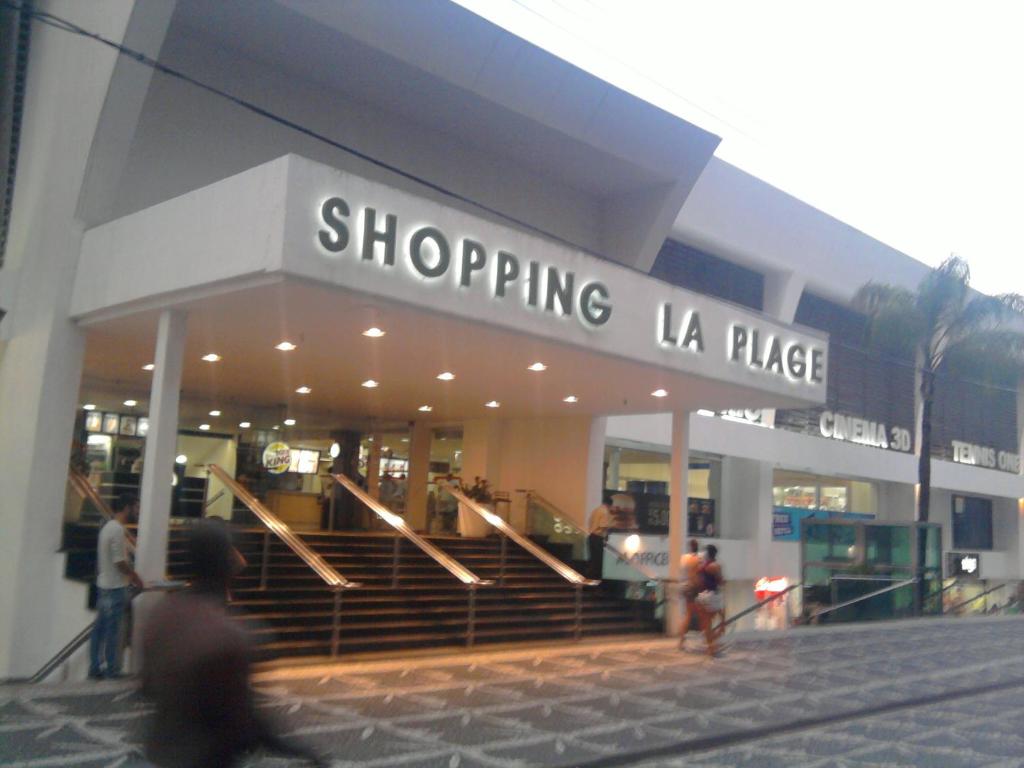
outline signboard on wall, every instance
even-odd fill
[[[287,443],[281,442],[273,442],[266,447],[262,456],[263,463],[268,472],[272,474],[282,474],[288,471],[291,464],[291,451]]]
[[[669,539],[667,535],[621,532],[610,532],[606,542],[618,555],[605,548],[602,565],[602,578],[612,580],[636,581],[643,576],[651,578],[669,578]]]
[[[612,497],[614,506],[616,498],[627,498],[631,500],[637,529],[642,533],[659,534],[667,534],[669,530],[671,496],[666,494],[612,491],[608,489],[604,492]],[[718,535],[715,499],[688,498],[686,536],[711,537]]]
[[[844,512],[834,512],[822,510],[780,506],[773,507],[772,536],[774,541],[788,541],[799,542],[801,537],[800,526],[801,521],[805,519],[831,520],[871,520],[876,518],[875,514]]]
[[[976,552],[947,552],[947,573],[949,577],[955,577],[975,579],[981,579],[981,562],[980,553]]]

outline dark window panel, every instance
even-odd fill
[[[758,310],[763,310],[764,279],[762,274],[673,240],[667,240],[662,247],[651,271],[651,276],[678,286]]]

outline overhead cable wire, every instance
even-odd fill
[[[42,24],[98,42],[124,56],[167,76],[181,81],[232,103],[239,107],[387,171],[426,187],[449,198],[471,206],[536,234],[604,260],[605,257],[563,237],[454,191],[355,148],[243,98],[204,82],[180,70],[165,64],[147,55],[80,26],[68,20],[10,0],[0,0],[0,10],[22,12]],[[620,263],[625,268],[645,274],[642,270]]]

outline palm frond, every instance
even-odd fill
[[[869,282],[860,288],[853,299],[853,306],[866,315],[865,344],[871,348],[901,357],[912,356],[916,348],[922,344],[924,331],[922,319],[916,303],[916,297],[912,292],[900,287],[881,283]]]

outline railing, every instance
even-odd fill
[[[902,581],[843,602],[836,605],[829,606],[816,612],[809,617],[809,621],[814,621],[822,616],[858,603],[871,598],[894,591],[913,584],[917,583],[918,579],[916,577]]]
[[[23,682],[35,684],[43,682],[62,664],[66,661],[89,640],[97,620],[91,622],[49,660],[34,674]],[[162,591],[176,591],[184,586],[184,582],[166,582],[155,586],[149,586],[142,590],[136,590],[131,593],[131,601],[143,592]]]
[[[498,584],[504,585],[507,555],[507,543],[510,538],[522,548],[553,570],[575,588],[575,599],[574,638],[579,639],[582,634],[582,587],[587,586],[596,586],[601,581],[588,579],[569,566],[559,560],[513,528],[499,516],[472,500],[456,487],[450,484],[445,488],[458,502],[478,515],[501,533],[500,546],[500,558]]]
[[[725,629],[746,616],[769,604],[792,591],[802,587],[802,582],[788,586],[782,590],[749,606],[723,621],[721,621],[713,628],[713,632],[722,633]]]
[[[332,474],[333,479],[347,490],[395,531],[393,546],[392,565],[392,588],[398,588],[400,564],[400,548],[402,537],[411,542],[468,588],[467,645],[472,646],[475,642],[475,621],[476,591],[479,586],[492,585],[493,581],[482,579],[451,556],[436,547],[413,531],[403,518],[395,514],[379,501],[368,494],[348,477],[341,474]]]
[[[572,546],[573,559],[579,561],[588,560],[589,554],[588,533],[575,524],[560,511],[558,507],[536,492],[531,490],[517,489],[517,493],[525,494],[527,518],[527,529],[529,533],[545,536],[551,544],[568,544]]]
[[[943,615],[950,613],[966,606],[975,601],[992,593],[1002,589],[1008,585],[1005,581],[1004,583],[988,589],[968,599],[950,607],[942,611]],[[956,583],[947,588],[951,588],[957,585]]]
[[[243,502],[265,526],[261,563],[260,589],[267,589],[270,548],[270,533],[274,534],[282,541],[298,556],[333,590],[334,598],[332,626],[331,655],[337,657],[340,640],[340,615],[342,604],[342,594],[344,590],[361,587],[359,583],[349,581],[336,570],[300,538],[293,533],[291,529],[271,512],[253,495],[216,464],[211,464],[208,468],[212,474],[220,480],[232,494]]]
[[[112,516],[112,511],[103,500],[84,474],[75,469],[69,469],[69,480],[72,486],[83,499],[88,501],[99,511],[102,516],[109,520]]]

